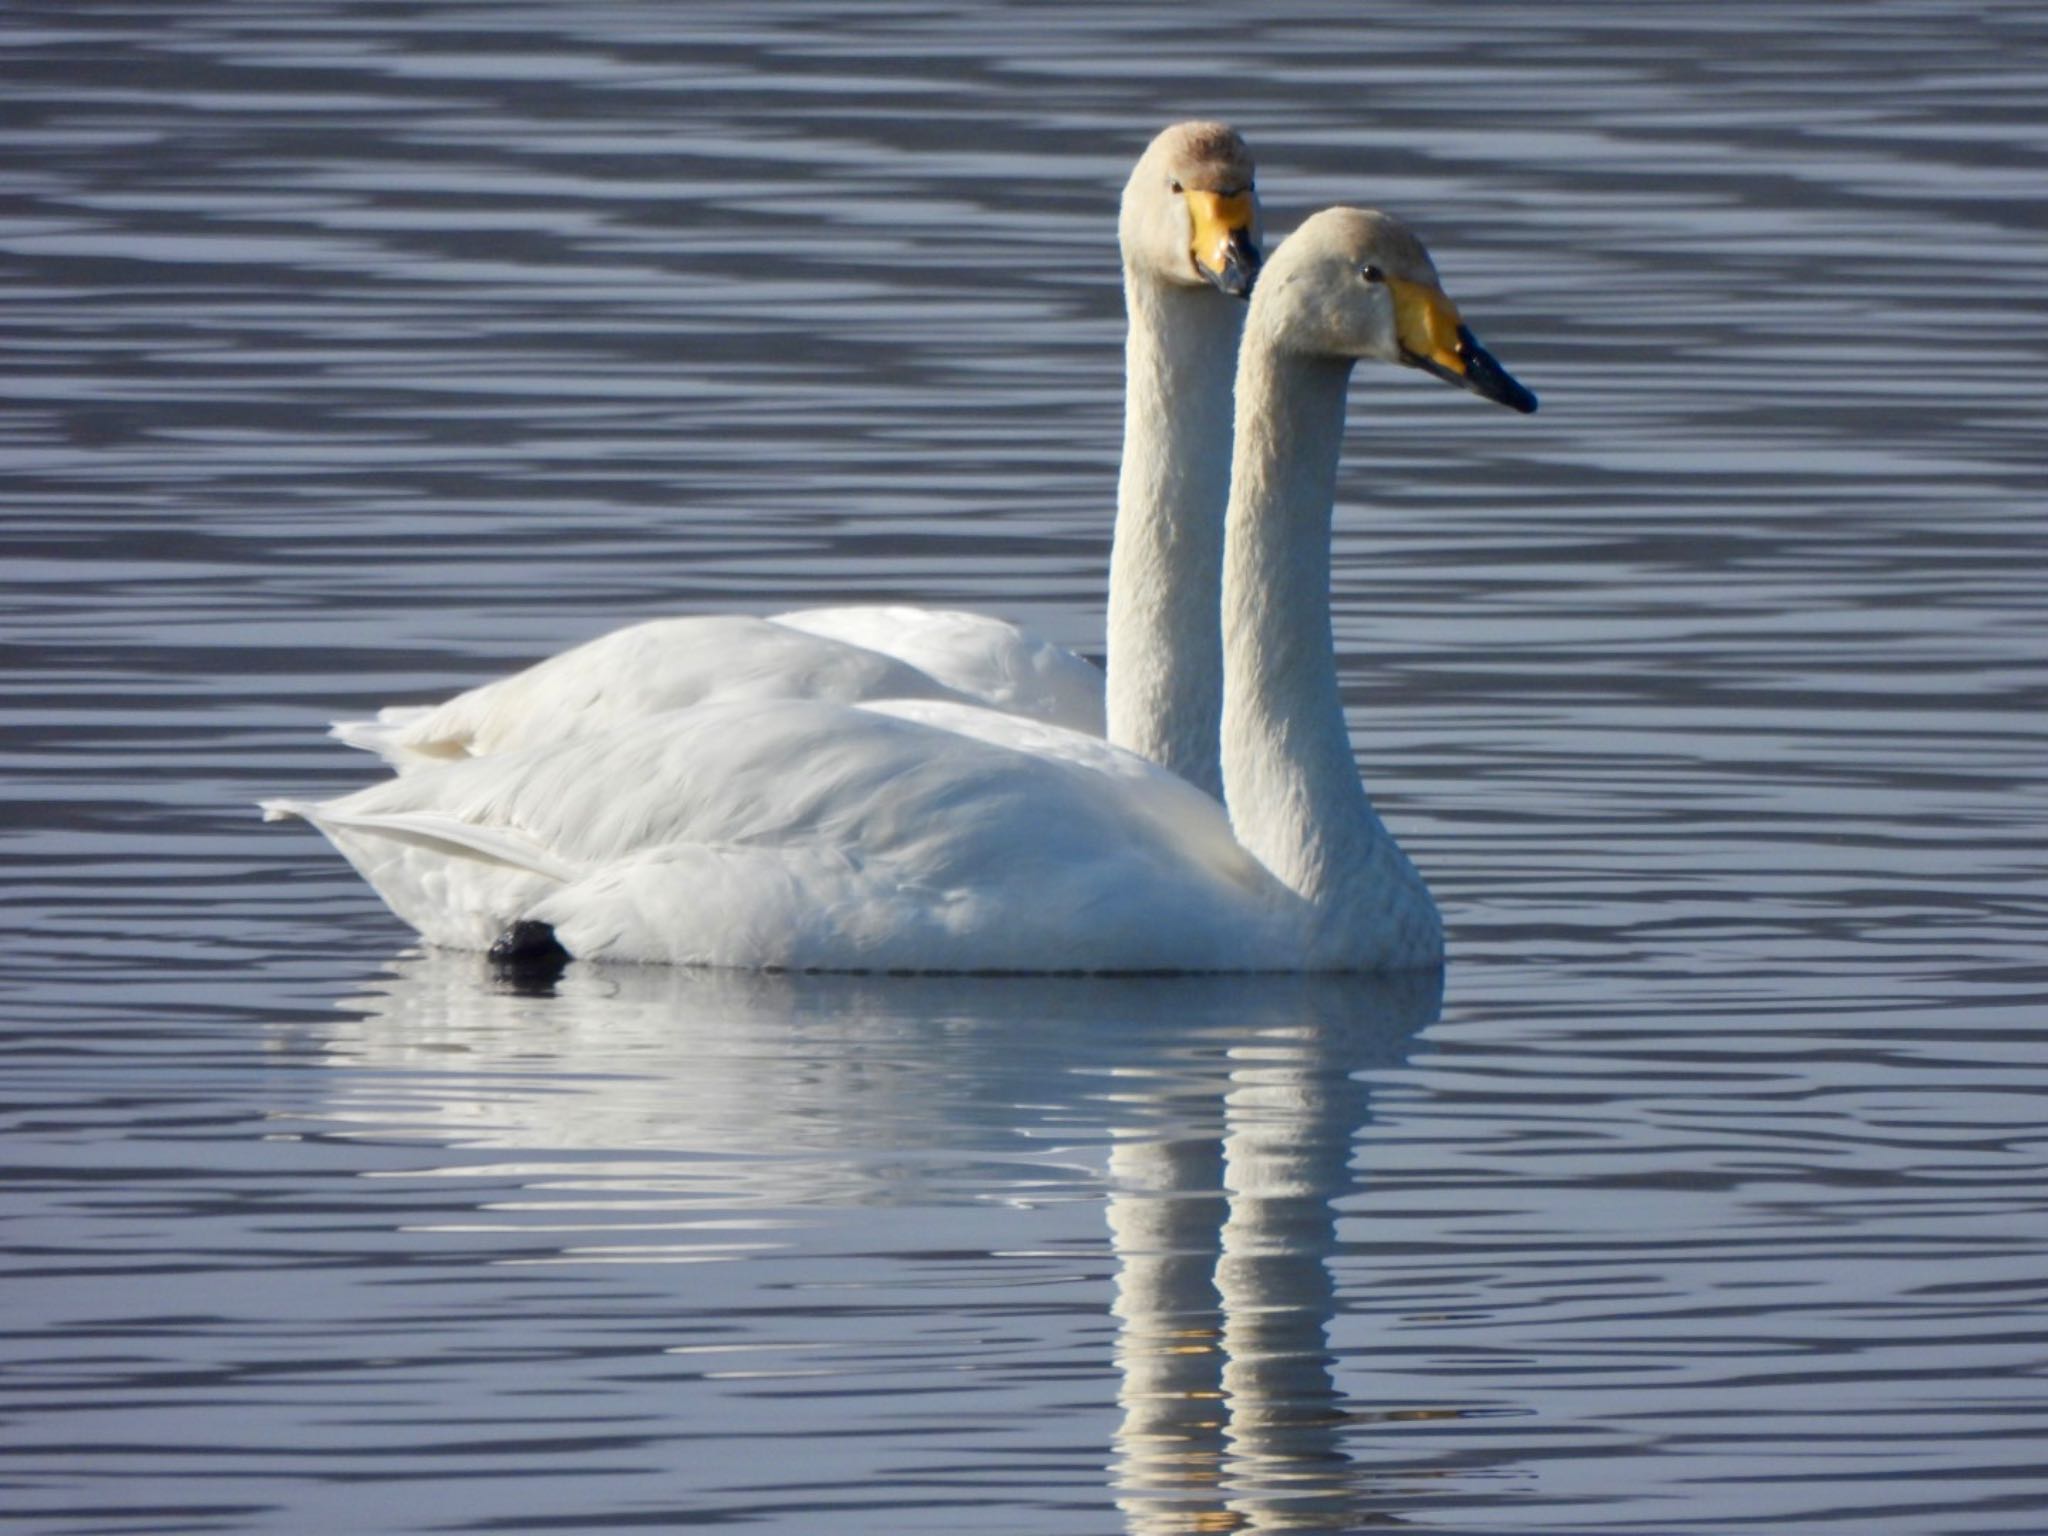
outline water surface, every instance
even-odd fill
[[[1372,7],[445,5],[176,3],[13,8],[0,22],[1,502],[6,1073],[0,1523],[49,1533],[750,1529],[1078,1533],[1410,1527],[1447,1533],[2036,1533],[2048,1520],[2042,1008],[2048,677],[2042,634],[2048,24],[2029,6]],[[1446,909],[1453,961],[1425,982],[896,982],[573,971],[554,997],[512,995],[466,958],[423,955],[317,838],[255,821],[257,796],[340,791],[375,769],[321,735],[328,719],[453,691],[636,616],[898,597],[986,607],[1095,652],[1119,428],[1114,195],[1159,124],[1225,114],[1254,141],[1271,226],[1336,200],[1389,206],[1422,229],[1466,315],[1545,405],[1526,421],[1412,377],[1359,378],[1336,546],[1337,636],[1362,770]]]

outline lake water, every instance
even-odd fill
[[[0,398],[5,752],[0,1524],[52,1533],[596,1531],[1135,1533],[1400,1527],[1435,1533],[2011,1533],[2048,1529],[2048,474],[2048,19],[2037,5],[1081,6],[164,3],[12,6],[0,18]],[[1156,127],[1194,113],[1230,116],[1255,143],[1272,228],[1336,200],[1387,205],[1420,226],[1474,327],[1545,403],[1526,420],[1409,376],[1360,375],[1335,566],[1343,676],[1366,776],[1446,909],[1453,958],[1439,981],[1025,981],[746,977],[572,968],[553,997],[510,994],[469,957],[425,955],[312,833],[260,824],[250,802],[365,783],[375,767],[321,736],[328,719],[448,693],[636,616],[901,597],[985,607],[1097,651],[1120,417],[1115,191]]]

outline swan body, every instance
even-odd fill
[[[811,698],[846,704],[894,698],[954,700],[1102,735],[1157,760],[1219,798],[1218,725],[1222,673],[1216,599],[1230,456],[1230,391],[1246,296],[1259,261],[1252,158],[1238,134],[1222,124],[1175,124],[1156,137],[1132,172],[1121,201],[1119,229],[1128,315],[1127,401],[1108,619],[1112,685],[1092,663],[1005,620],[962,612],[895,606],[843,606],[758,618],[720,615],[654,620],[616,631],[436,706],[388,707],[372,719],[337,722],[330,733],[345,743],[377,752],[402,773],[435,761],[484,756],[605,730],[627,719],[706,702]]]
[[[708,703],[543,747],[424,767],[323,806],[278,802],[265,809],[311,820],[429,943],[484,949],[516,918],[549,923],[562,947],[577,956],[763,969],[1026,971],[1261,969],[1284,958],[1270,915],[1292,899],[1234,839],[1219,804],[1166,770],[1084,733],[949,701],[902,700],[862,705],[789,699]]]
[[[1146,758],[1074,730],[944,698],[849,703],[807,698],[717,700],[624,721],[594,735],[423,768],[324,805],[272,801],[268,815],[304,817],[325,832],[398,913],[433,944],[483,948],[514,923],[545,923],[570,956],[758,968],[981,971],[1392,970],[1441,963],[1442,925],[1424,883],[1378,819],[1357,776],[1337,688],[1328,603],[1328,540],[1349,370],[1359,357],[1417,366],[1520,410],[1536,405],[1463,328],[1418,240],[1388,216],[1345,209],[1319,214],[1282,247],[1253,300],[1238,375],[1237,453],[1223,556],[1224,705],[1221,755],[1229,818],[1210,796]]]

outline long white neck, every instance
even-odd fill
[[[1441,924],[1428,891],[1375,812],[1359,779],[1340,699],[1329,604],[1331,518],[1351,365],[1290,352],[1255,332],[1246,337],[1237,383],[1236,456],[1227,521],[1222,608],[1225,667],[1222,762],[1228,808],[1238,840],[1312,907],[1311,931],[1305,937],[1307,963],[1374,969],[1436,964],[1442,956]]]
[[[1107,606],[1108,740],[1161,764],[1220,799],[1219,738],[1223,675],[1219,614],[1224,512],[1230,484],[1233,379],[1246,305],[1210,289],[1171,284],[1126,264],[1125,291],[1129,319],[1125,432]]]

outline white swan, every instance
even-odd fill
[[[322,805],[272,801],[266,813],[312,820],[427,941],[449,946],[748,968],[1097,971],[1405,968],[1441,961],[1441,922],[1424,884],[1376,817],[1356,774],[1338,694],[1328,610],[1328,535],[1350,365],[1359,358],[1411,364],[1526,412],[1536,403],[1469,335],[1416,238],[1389,216],[1339,208],[1314,217],[1275,255],[1252,300],[1238,376],[1237,441],[1225,550],[1223,771],[1233,825],[1213,799],[1148,760],[1071,730],[947,701],[713,703],[648,717],[582,740],[424,769]]]
[[[1154,138],[1124,187],[1119,222],[1128,315],[1126,422],[1108,616],[1111,676],[1106,716],[1103,674],[1090,663],[1005,621],[970,613],[895,606],[846,606],[755,617],[716,615],[660,619],[623,628],[435,706],[386,708],[375,719],[336,723],[334,736],[383,755],[402,772],[429,762],[487,755],[591,733],[656,711],[716,701],[808,698],[846,703],[893,698],[969,702],[1100,735],[1162,762],[1220,797],[1217,749],[1221,683],[1217,601],[1223,512],[1228,491],[1232,377],[1244,306],[1259,260],[1252,159],[1240,136],[1222,124],[1193,122],[1171,126]]]

